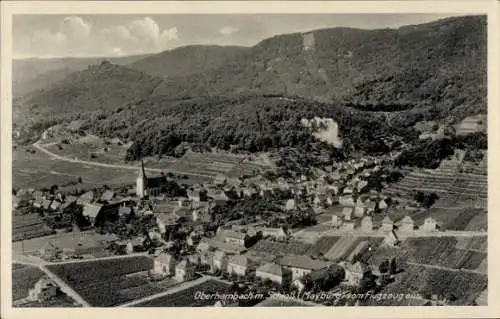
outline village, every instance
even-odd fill
[[[22,241],[13,249],[21,261],[26,256],[45,265],[70,262],[74,260],[89,261],[116,256],[150,255],[154,260],[147,272],[150,281],[174,280],[177,284],[189,282],[205,276],[240,285],[240,292],[258,293],[264,291],[279,293],[314,291],[345,291],[366,292],[375,289],[382,290],[400,271],[398,247],[402,240],[409,237],[460,236],[460,231],[447,230],[429,215],[418,223],[409,216],[419,212],[426,214],[424,204],[412,198],[395,197],[384,192],[387,184],[396,178],[391,159],[387,157],[351,160],[328,167],[311,178],[303,176],[297,180],[290,180],[280,177],[267,178],[261,175],[244,178],[228,178],[220,173],[212,183],[183,187],[177,184],[172,174],[149,177],[141,161],[135,187],[124,189],[97,189],[78,194],[63,194],[54,187],[48,190],[19,189],[13,197],[13,208],[17,211],[32,211],[35,216],[44,216],[45,224],[34,216],[29,226],[35,230],[31,236],[44,243],[30,247]],[[43,276],[30,293],[30,299],[47,299],[56,293],[55,284]],[[366,257],[385,246],[391,253],[377,265],[369,262]]]

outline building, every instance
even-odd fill
[[[154,215],[156,216],[156,224],[161,234],[165,234],[168,231],[176,228],[178,224],[178,220],[179,220],[178,216],[172,213],[162,213]]]
[[[363,231],[372,231],[373,229],[373,225],[372,218],[370,216],[366,216],[362,219],[361,223],[361,227]]]
[[[281,284],[291,279],[291,273],[286,269],[282,266],[275,263],[268,263],[261,266],[256,269],[256,277],[260,278],[263,280],[269,280],[276,283]]]
[[[34,301],[43,301],[51,299],[57,295],[58,288],[54,281],[47,277],[48,276],[44,276],[38,280],[33,288],[29,290],[28,299]]]
[[[291,199],[287,200],[285,207],[286,210],[292,210],[296,209],[296,203],[295,199]]]
[[[392,232],[394,228],[394,224],[390,217],[389,216],[385,216],[382,221],[382,226],[381,224],[380,230],[384,232]]]
[[[183,260],[175,266],[175,279],[179,282],[188,281],[194,278],[195,272],[195,265],[189,262],[189,261],[185,259]]]
[[[359,286],[360,283],[363,278],[371,273],[371,269],[365,264],[359,261],[353,264],[349,263],[345,263],[343,264],[345,272],[345,278],[347,282],[348,285],[355,286]]]
[[[218,250],[218,251],[215,252],[213,258],[213,265],[215,269],[220,270],[223,272],[225,272],[227,268],[228,264],[228,257],[226,253],[226,252]]]
[[[143,161],[141,161],[139,169],[138,176],[136,179],[136,194],[139,198],[143,198],[147,196],[157,196],[161,194],[162,188],[166,186],[167,180],[165,176],[161,176],[157,177],[149,178],[146,175],[143,163]]]
[[[400,241],[395,231],[393,230],[387,234],[384,238],[383,244],[384,242],[384,244],[392,247],[398,245]]]
[[[230,231],[228,230],[223,233],[224,242],[241,246],[245,246],[247,241],[249,237],[247,234],[240,232]]]
[[[94,200],[94,192],[92,191],[88,191],[80,196],[77,200],[77,204],[81,205],[85,205],[93,202]]]
[[[288,238],[289,234],[284,228],[280,227],[278,228],[260,227],[256,226],[258,227],[249,227],[247,233],[248,234],[254,234],[256,235],[260,233],[264,238],[267,237],[271,237],[277,240],[284,240]]]
[[[205,189],[201,188],[202,189],[188,190],[187,191],[187,195],[189,200],[193,202],[199,203],[200,202],[206,202],[208,199],[207,192]]]
[[[341,218],[340,218],[336,215],[332,215],[332,222],[331,220],[332,227],[337,228],[341,226],[343,222]]]
[[[243,255],[233,255],[229,257],[227,268],[227,272],[230,274],[234,274],[238,276],[246,276],[247,274],[250,270],[250,263],[247,257]]]
[[[433,232],[438,230],[438,226],[437,222],[434,218],[430,217],[427,217],[424,221],[423,225],[420,226],[420,230],[427,232]]]
[[[307,256],[299,255],[286,255],[279,260],[277,263],[290,270],[292,274],[292,280],[294,280],[312,272],[312,271],[321,269],[328,266],[328,263],[320,260],[313,259]]]
[[[89,219],[90,223],[94,225],[96,221],[97,217],[100,213],[104,205],[102,204],[96,204],[88,203],[84,205],[83,210],[83,216],[87,217]]]
[[[320,286],[325,283],[331,285],[335,285],[341,282],[345,277],[345,272],[343,268],[335,264],[332,264],[327,267],[316,270],[307,275],[297,279],[293,281],[292,285],[297,288],[298,291],[301,292],[307,287],[313,286],[318,283]]]
[[[62,251],[62,249],[61,249],[51,242],[50,241],[43,245],[40,249],[40,257],[45,260],[51,261],[60,258]]]
[[[176,271],[175,263],[176,263],[175,259],[172,254],[165,253],[161,254],[155,258],[154,263],[154,270],[153,268],[154,273],[159,274],[170,276],[177,272]]]
[[[415,225],[413,220],[410,216],[406,216],[399,222],[398,229],[400,231],[406,232],[410,231],[414,231]]]
[[[101,197],[101,201],[109,202],[110,201],[115,197],[115,193],[113,191],[109,190],[103,193]]]
[[[353,208],[351,207],[344,207],[342,211],[342,214],[344,218],[344,220],[349,221],[352,219],[353,212]]]
[[[360,205],[356,205],[354,209],[354,216],[358,218],[362,218],[365,215],[366,209],[365,207]]]
[[[210,239],[206,237],[202,237],[199,242],[196,248],[197,251],[200,252],[208,251],[213,250],[210,244]]]

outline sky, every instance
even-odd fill
[[[228,14],[224,15],[206,14],[188,15],[184,14],[140,15],[95,15],[70,16],[60,15],[18,15],[13,17],[13,58],[44,57],[86,57],[97,56],[101,57],[122,56],[159,52],[182,46],[195,44],[236,45],[251,46],[266,38],[279,34],[302,32],[329,27],[349,27],[365,29],[395,28],[405,25],[418,24],[432,21],[454,15],[432,14],[303,14],[299,15],[287,14]]]

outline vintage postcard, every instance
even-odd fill
[[[493,212],[498,204],[498,157],[494,149],[498,142],[498,5],[495,1],[417,2],[131,2],[2,2],[2,204],[2,318],[52,317],[135,316],[133,310],[156,315],[280,317],[293,308],[295,316],[380,317],[494,317],[499,315],[497,266],[498,218]]]

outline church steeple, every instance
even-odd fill
[[[138,197],[142,198],[146,196],[147,180],[144,167],[143,161],[141,159],[141,161],[138,172],[138,176],[136,180],[136,193]]]
[[[146,178],[146,176],[144,166],[143,160],[142,159],[140,163],[138,177],[141,177]]]

